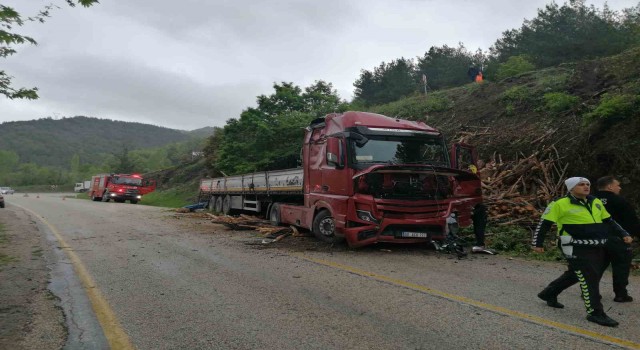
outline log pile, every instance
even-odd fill
[[[536,225],[543,210],[550,201],[565,194],[564,182],[568,165],[563,163],[555,147],[543,147],[543,148],[528,156],[521,154],[513,161],[503,161],[501,155],[494,154],[490,160],[485,163],[480,162],[478,172],[481,178],[484,198],[489,210],[489,219],[495,223],[502,225],[515,224],[530,226]]]
[[[254,230],[260,232],[263,237],[273,240],[264,242],[265,243],[269,243],[276,242],[290,235],[294,236],[294,237],[303,235],[293,226],[288,227],[274,226],[270,221],[247,215],[240,215],[235,217],[224,215],[215,215],[210,213],[206,213],[213,223],[217,223],[222,224],[233,230]]]

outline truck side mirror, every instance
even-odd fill
[[[327,164],[333,166],[337,168],[344,168],[344,148],[341,139],[333,137],[329,137],[327,140],[326,154]]]

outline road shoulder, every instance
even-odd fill
[[[48,266],[47,256],[51,248],[48,244],[46,238],[29,215],[15,206],[7,205],[5,209],[0,209],[0,282],[0,348],[13,349],[59,349],[64,346],[67,336],[63,311],[60,307],[58,299],[49,291],[48,286],[51,271]]]

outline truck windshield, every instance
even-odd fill
[[[445,145],[443,139],[437,136],[429,137],[376,136],[367,136],[368,140],[364,145],[360,145],[356,142],[351,142],[353,164],[385,163],[390,164],[423,164],[448,166],[448,162]]]
[[[142,179],[140,178],[125,177],[119,176],[114,176],[111,181],[112,184],[119,184],[126,185],[141,186],[142,184]]]

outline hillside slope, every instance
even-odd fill
[[[28,121],[7,122],[0,124],[0,149],[15,152],[20,158],[21,163],[31,162],[43,166],[55,166],[68,167],[71,157],[75,154],[79,155],[83,163],[100,164],[103,160],[97,156],[103,153],[111,154],[118,153],[125,146],[130,150],[157,147],[172,143],[188,140],[193,136],[188,132],[139,123],[116,121],[78,116],[56,120],[50,118]]]
[[[593,180],[605,175],[614,175],[622,177],[625,196],[637,202],[640,198],[640,140],[637,136],[640,129],[640,47],[612,57],[589,61],[584,61],[526,73],[497,82],[471,83],[462,87],[416,96],[371,109],[376,112],[408,119],[421,120],[444,131],[450,141],[462,140],[478,147],[480,158],[487,162],[498,154],[505,160],[513,160],[543,149],[555,148],[564,163],[568,165],[566,176],[585,176]]]

